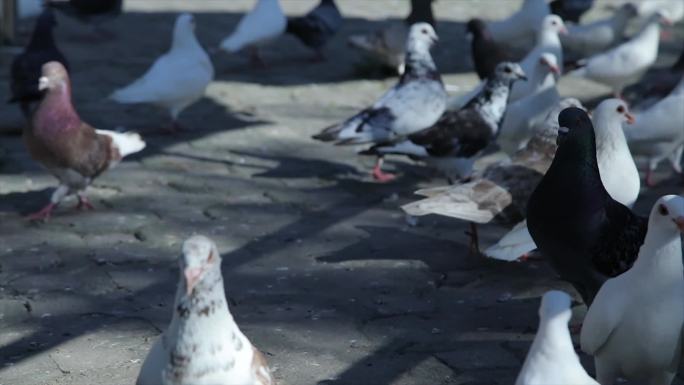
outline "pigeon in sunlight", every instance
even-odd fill
[[[611,87],[615,97],[622,98],[621,93],[626,86],[638,80],[655,62],[658,55],[660,35],[660,23],[670,24],[669,20],[658,11],[652,15],[644,25],[638,34],[630,40],[604,52],[599,53],[586,59],[578,61],[578,68],[570,72],[569,76],[583,77]]]
[[[182,254],[179,261],[180,276],[174,302],[172,319],[168,328],[153,345],[141,368],[135,385],[275,385],[264,355],[256,349],[239,328],[231,313],[226,299],[221,267],[221,257],[214,242],[208,238],[200,235],[195,235],[186,240],[182,247]]]
[[[521,370],[514,385],[544,385],[561,384],[584,385],[599,385],[599,383],[589,376],[583,367],[575,351],[568,324],[572,316],[570,296],[564,292],[553,290],[545,293],[542,298],[539,313],[540,320],[538,330]]]
[[[95,32],[104,35],[110,34],[100,29],[99,25],[106,20],[116,17],[121,14],[123,6],[123,0],[99,0],[95,1],[91,0],[46,0],[46,5],[55,9],[66,15],[77,19],[83,22],[92,24]]]
[[[433,28],[427,23],[416,23],[411,28],[406,45],[406,69],[396,85],[388,91],[374,104],[341,123],[327,127],[312,138],[326,142],[334,142],[339,145],[351,145],[371,143],[382,144],[391,144],[400,142],[412,134],[430,127],[435,124],[445,110],[447,96],[440,75],[430,54],[430,49],[436,42],[438,38]],[[373,170],[373,176],[377,181],[386,182],[394,179],[394,175],[382,171],[383,155],[378,153],[377,161]]]
[[[71,84],[66,70],[63,65],[57,62],[49,62],[44,65],[39,83],[39,89],[46,92],[24,131],[24,141],[33,159],[40,163],[59,180],[59,185],[52,195],[48,205],[28,218],[32,220],[47,220],[55,208],[66,196],[75,194],[78,199],[78,209],[93,209],[85,194],[86,189],[96,177],[118,164],[126,156],[140,151],[145,148],[145,143],[137,133],[123,133],[95,129],[80,119],[72,104],[71,95]]]
[[[583,58],[593,55],[606,50],[622,42],[628,23],[638,15],[638,11],[635,5],[631,3],[625,3],[616,10],[613,14],[606,18],[582,25],[577,25],[571,24],[567,26],[568,34],[561,36],[561,42],[564,49],[574,57]]]
[[[527,221],[529,232],[542,255],[548,260],[560,278],[571,283],[580,294],[587,305],[591,304],[597,292],[605,281],[624,272],[631,267],[644,240],[647,228],[647,220],[635,214],[626,206],[613,199],[604,186],[597,159],[596,134],[591,120],[585,111],[577,108],[568,108],[559,114],[558,148],[551,165],[531,196],[527,208]]]
[[[342,16],[334,1],[335,0],[321,0],[318,6],[313,9],[304,16],[298,17],[288,18],[286,32],[296,36],[301,42],[315,51],[317,60],[324,60],[322,49],[340,28],[343,22]]]
[[[485,22],[479,19],[472,19],[467,23],[466,30],[471,39],[471,53],[476,73],[481,80],[484,80],[493,74],[497,65],[504,61],[510,61],[509,56],[503,46],[493,40],[488,30]]]
[[[220,43],[220,48],[230,53],[235,53],[245,48],[250,49],[250,59],[253,66],[264,67],[266,64],[260,55],[259,50],[259,46],[268,42],[276,38],[285,33],[287,26],[287,20],[278,0],[258,0],[253,9],[242,17],[235,28],[233,32]]]
[[[142,103],[147,103],[159,106],[168,110],[172,119],[171,126],[166,129],[171,132],[183,129],[178,122],[178,116],[183,110],[197,101],[203,96],[207,87],[214,78],[214,69],[209,57],[197,40],[194,33],[195,25],[194,17],[190,14],[185,13],[178,16],[175,23],[172,42],[170,50],[158,58],[142,77],[125,87],[115,91],[109,96],[113,100],[121,104]]]
[[[630,269],[617,277],[610,279],[601,287],[584,320],[580,338],[582,350],[594,356],[597,378],[601,384],[614,384],[620,377],[641,384],[664,385],[671,384],[678,370],[681,355],[682,329],[684,322],[684,272],[681,237],[684,232],[684,197],[669,195],[659,199],[651,210],[646,237],[636,260]]]
[[[630,208],[635,204],[640,192],[640,181],[639,174],[622,129],[624,123],[635,124],[635,118],[631,115],[625,102],[617,99],[607,99],[599,104],[593,113],[595,125],[596,145],[596,155],[601,181],[609,195],[618,202]],[[517,225],[499,241],[485,251],[486,255],[496,259],[511,261],[526,257],[532,251],[537,248],[527,228],[527,223],[523,221]]]
[[[506,19],[497,21],[491,21],[487,23],[487,27],[491,34],[492,38],[496,41],[503,43],[513,43],[523,39],[532,39],[538,32],[538,28],[541,24],[543,19],[551,12],[546,0],[524,0],[520,9],[515,13]]]
[[[37,20],[30,40],[23,52],[15,57],[12,63],[11,70],[10,86],[11,96],[8,103],[18,103],[25,117],[29,119],[34,105],[41,99],[42,92],[37,88],[43,65],[48,62],[53,61],[61,62],[68,70],[69,66],[67,60],[56,45],[52,31],[57,24],[52,10],[44,9]]]
[[[465,179],[470,177],[475,160],[497,136],[506,108],[510,90],[513,84],[520,79],[526,80],[525,74],[517,63],[503,62],[498,65],[494,75],[487,80],[483,90],[461,110],[446,110],[436,123],[430,127],[412,134],[404,140],[393,143],[379,143],[363,153],[383,157],[388,154],[405,155],[417,160],[423,160],[443,172],[449,180]]]
[[[636,156],[642,156],[647,158],[648,162],[645,182],[647,186],[653,186],[654,182],[652,176],[653,172],[662,160],[667,159],[676,173],[682,174],[681,162],[684,151],[684,102],[684,77],[682,77],[676,88],[667,96],[646,109],[635,113],[635,124],[623,127],[632,153]]]
[[[470,181],[458,184],[440,187],[423,189],[415,193],[426,198],[405,205],[401,208],[408,214],[414,216],[422,216],[430,214],[438,214],[471,222],[470,238],[470,249],[473,254],[479,254],[476,224],[483,224],[494,222],[505,225],[510,225],[519,221],[525,217],[527,203],[532,192],[550,165],[556,150],[556,139],[558,128],[557,120],[559,112],[568,107],[581,107],[581,103],[576,99],[569,98],[559,102],[548,115],[544,124],[540,125],[530,141],[510,159],[495,163],[473,175]]]

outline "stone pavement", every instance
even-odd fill
[[[357,55],[345,48],[345,35],[378,27],[384,17],[401,18],[407,11],[406,0],[338,0],[349,21],[327,50],[328,63],[308,64],[309,52],[287,36],[264,50],[271,69],[249,70],[245,56],[216,56],[217,78],[202,101],[180,116],[189,131],[173,137],[155,134],[155,127],[166,122],[163,113],[149,106],[118,106],[104,99],[111,91],[140,75],[157,55],[166,49],[176,12],[187,9],[197,14],[199,39],[208,46],[216,46],[252,0],[126,0],[126,14],[104,26],[117,32],[117,39],[96,45],[77,42],[82,26],[60,16],[57,38],[72,64],[75,103],[84,119],[103,129],[121,126],[140,131],[148,140],[148,148],[96,181],[89,194],[98,210],[76,213],[67,201],[48,224],[28,224],[21,216],[43,205],[56,182],[29,159],[18,136],[0,136],[0,385],[132,385],[148,348],[170,319],[181,242],[194,232],[208,235],[218,243],[223,257],[223,271],[233,314],[244,332],[268,357],[279,385],[331,384],[512,384],[536,329],[539,296],[549,288],[570,288],[557,280],[543,261],[510,264],[467,256],[465,223],[436,217],[421,218],[416,226],[410,226],[398,206],[415,198],[414,189],[444,183],[430,171],[403,159],[387,162],[403,176],[398,181],[385,185],[374,183],[367,175],[373,160],[355,156],[352,148],[335,148],[308,139],[314,132],[371,102],[396,79],[361,78]],[[435,55],[448,83],[469,87],[477,81],[469,69],[462,23],[472,16],[503,17],[520,2],[441,0],[435,6],[441,43]],[[664,168],[657,188],[646,191],[637,208],[643,214],[661,194],[683,191],[680,183]],[[589,100],[608,91],[589,82],[563,82],[562,92]],[[283,0],[287,14],[300,14],[313,5],[316,0]],[[492,244],[506,229],[482,226],[482,244]],[[8,60],[0,61],[0,100],[6,99]],[[671,60],[675,48],[667,45],[663,61]],[[4,105],[0,117],[15,113]],[[575,307],[579,319],[585,307]]]

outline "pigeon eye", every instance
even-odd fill
[[[557,26],[557,22],[556,21],[552,21],[551,24],[555,26],[556,24]]]
[[[505,67],[504,72],[508,74],[510,74],[512,71],[513,70],[509,67]]]
[[[659,211],[660,215],[665,216],[669,215],[669,211],[665,205],[661,204],[660,204],[658,208],[658,213]]]
[[[427,34],[428,33],[427,29],[423,29],[421,31],[423,34]]]
[[[620,106],[617,108],[617,112],[620,113],[624,113],[625,111],[625,110],[624,106]]]

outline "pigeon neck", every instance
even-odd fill
[[[171,50],[184,49],[194,47],[198,47],[199,44],[193,31],[188,30],[184,28],[177,28],[174,32]]]
[[[411,79],[422,78],[427,78],[437,80],[441,80],[441,77],[431,56],[427,47],[410,47],[410,45],[406,55],[405,66],[405,71],[400,80],[401,84]]]
[[[659,18],[653,17],[648,21],[647,21],[638,34],[635,40],[642,41],[654,41],[654,44],[656,51],[658,48],[657,40],[658,42],[660,35],[660,29]]]
[[[495,76],[487,80],[483,89],[466,107],[471,107],[480,111],[484,119],[488,121],[493,130],[492,134],[496,135],[505,113],[511,87],[514,82],[501,79]]]
[[[53,34],[53,28],[52,24],[39,20],[32,34],[31,39],[27,47],[27,48],[32,49],[47,48],[55,46]]]
[[[80,118],[74,108],[71,99],[71,93],[68,81],[66,81],[61,85],[48,91],[43,98],[38,108],[39,113],[35,114],[33,120],[33,129],[39,131],[57,131],[78,128],[81,123]]]
[[[596,140],[598,159],[599,163],[604,163],[603,158],[613,158],[616,156],[623,156],[630,153],[629,151],[621,123],[613,119],[602,115],[604,114],[595,114],[595,130]]]
[[[542,320],[535,338],[532,349],[545,356],[556,356],[565,352],[572,352],[574,355],[574,348],[568,328],[568,324],[567,320],[561,317],[554,317],[554,318]]]
[[[430,24],[434,27],[434,17],[432,9],[432,0],[411,0],[411,11],[405,20],[406,24],[411,25],[420,22],[425,22]]]
[[[682,252],[681,233],[674,228],[671,223],[665,224],[661,223],[662,219],[653,217],[659,214],[652,214],[649,220],[648,229],[644,242],[640,250],[639,256],[634,264],[635,268],[642,269],[650,267],[658,269],[658,275],[663,277],[675,275],[677,279],[681,279],[684,268],[682,264]]]

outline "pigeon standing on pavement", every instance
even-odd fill
[[[447,110],[433,126],[410,135],[405,140],[389,144],[381,143],[372,147],[367,153],[378,155],[394,154],[407,155],[413,158],[425,160],[445,173],[449,179],[462,179],[470,177],[475,159],[498,135],[500,125],[505,113],[510,89],[515,82],[521,79],[526,80],[525,74],[517,63],[505,62],[499,64],[493,76],[487,80],[483,90],[474,99],[461,109],[455,110]]]
[[[144,75],[129,85],[112,93],[110,98],[119,103],[127,104],[132,103],[148,103],[160,106],[168,110],[172,119],[171,131],[179,130],[178,116],[183,110],[197,101],[203,96],[206,88],[213,79],[214,75],[214,69],[209,57],[197,40],[194,33],[195,21],[192,15],[186,13],[179,15],[175,23],[171,48],[168,52],[158,58]]]
[[[343,22],[342,16],[338,8],[333,0],[321,0],[318,6],[313,9],[303,17],[288,18],[286,32],[292,34],[298,38],[301,42],[315,51],[319,60],[324,58],[321,50],[325,45],[335,34],[341,26]]]
[[[497,65],[504,61],[508,61],[508,56],[503,46],[493,40],[488,30],[485,22],[479,19],[471,19],[466,26],[467,33],[471,36],[471,53],[476,72],[481,80],[488,78],[493,74]]]
[[[634,214],[629,208],[611,198],[602,182],[597,159],[596,135],[591,120],[585,111],[570,107],[559,114],[559,145],[552,163],[530,198],[527,209],[527,222],[530,235],[541,253],[550,261],[551,265],[561,278],[571,283],[581,295],[587,305],[591,304],[602,284],[609,278],[619,275],[631,267],[643,242],[647,227],[647,220]]]
[[[658,199],[650,214],[647,234],[634,265],[626,272],[607,281],[600,289],[584,320],[581,335],[581,347],[585,352],[594,356],[597,378],[601,384],[614,384],[619,377],[642,384],[669,385],[676,375],[680,361],[682,345],[682,328],[684,324],[684,268],[682,262],[682,248],[681,237],[684,232],[684,197],[669,195]]]
[[[651,16],[639,33],[630,40],[609,50],[579,61],[580,68],[570,72],[570,76],[580,76],[606,85],[611,87],[615,96],[621,99],[621,94],[624,87],[638,80],[657,60],[660,35],[660,22],[669,23],[662,13],[658,12]]]
[[[327,142],[334,142],[339,145],[363,144],[367,143],[388,144],[400,142],[410,135],[429,127],[436,123],[446,108],[446,92],[439,73],[430,54],[430,49],[438,39],[434,29],[427,23],[416,23],[411,28],[406,47],[406,69],[396,85],[388,91],[373,105],[341,123],[326,128],[312,138]],[[375,179],[383,182],[391,180],[395,176],[382,172],[383,156],[379,155],[372,173]]]
[[[33,159],[40,163],[59,180],[60,184],[51,196],[50,203],[42,209],[28,218],[34,220],[48,219],[55,208],[66,196],[74,194],[78,197],[78,208],[93,209],[85,194],[86,189],[96,177],[115,166],[127,155],[141,151],[145,147],[145,143],[137,133],[120,133],[112,131],[97,130],[81,120],[71,102],[71,86],[69,77],[63,65],[57,62],[48,62],[43,66],[42,75],[39,81],[39,87],[45,94],[32,117],[30,124],[24,129],[24,141]]]
[[[262,353],[256,349],[241,331],[232,316],[226,299],[221,268],[221,257],[214,242],[202,235],[195,235],[184,242],[180,259],[180,278],[173,307],[174,311],[171,322],[168,328],[153,345],[141,368],[136,385],[271,385],[275,383]]]
[[[55,61],[62,63],[65,68],[69,68],[68,62],[55,43],[52,31],[56,23],[53,11],[45,8],[37,20],[29,43],[21,54],[15,57],[12,63],[11,70],[10,88],[11,94],[10,103],[19,103],[21,109],[26,118],[29,118],[33,105],[41,99],[42,92],[37,88],[43,65],[48,62]]]
[[[587,374],[575,352],[573,342],[568,328],[568,324],[572,316],[570,296],[564,292],[555,290],[544,293],[539,310],[540,321],[538,330],[521,370],[514,385],[549,385],[556,384],[589,385],[600,385]]]
[[[684,78],[683,76],[678,85],[669,95],[645,110],[635,113],[635,124],[623,127],[632,153],[637,156],[645,156],[648,160],[646,178],[645,182],[649,187],[654,185],[652,174],[662,160],[668,159],[673,168],[678,174],[682,174],[681,162],[684,151]]]
[[[259,53],[259,46],[268,42],[276,38],[285,33],[287,26],[287,20],[278,0],[257,0],[255,7],[248,13],[244,15],[238,23],[233,32],[220,43],[220,48],[230,53],[235,53],[247,47],[250,51],[250,57],[252,65],[261,66],[266,65]]]

